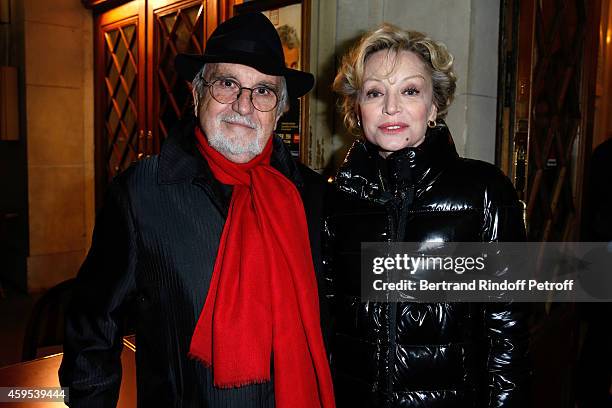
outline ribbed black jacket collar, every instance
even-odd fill
[[[397,190],[409,185],[414,186],[418,192],[433,182],[443,170],[449,166],[458,156],[452,137],[444,121],[439,121],[438,126],[427,130],[426,137],[423,143],[417,147],[408,147],[393,153],[384,160],[379,154],[377,146],[362,140],[356,140],[351,147],[344,162],[340,168],[335,181],[339,189],[357,195],[361,198],[379,202],[387,202]]]

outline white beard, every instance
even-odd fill
[[[234,156],[247,154],[254,156],[260,155],[265,146],[261,142],[264,140],[262,127],[249,118],[236,113],[229,113],[231,114],[219,115],[215,118],[212,132],[206,135],[210,146],[222,154],[229,154]],[[250,127],[256,130],[256,136],[245,140],[245,138],[237,136],[233,137],[227,137],[221,129],[222,122],[239,123]]]

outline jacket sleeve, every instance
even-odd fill
[[[326,349],[329,351],[331,335],[330,285],[325,264],[325,254],[323,253],[324,237],[324,219],[325,203],[329,186],[325,181],[322,176],[304,165],[299,164],[304,182],[304,186],[302,190],[302,196],[308,223],[309,235],[312,255],[317,281],[320,312],[320,321],[322,333]]]
[[[528,353],[529,339],[528,319],[530,303],[499,302],[486,304],[483,309],[485,335],[488,346],[486,358],[487,371],[485,388],[488,392],[483,396],[485,400],[483,406],[491,408],[530,407],[530,386],[531,366]],[[498,191],[490,196],[485,218],[483,242],[514,242],[525,241],[525,230],[522,213],[522,207],[509,180],[505,177],[497,186]]]
[[[334,335],[336,331],[336,316],[337,312],[336,299],[336,281],[334,277],[335,270],[334,269],[333,244],[335,237],[334,225],[331,219],[331,215],[334,211],[335,200],[333,184],[327,183],[324,194],[324,213],[322,225],[321,245],[322,249],[322,265],[320,289],[320,296],[324,297],[325,301],[326,325],[324,328],[324,335],[327,341],[327,346],[328,356],[333,371],[333,361]]]
[[[60,382],[63,387],[69,387],[69,406],[74,407],[116,407],[121,381],[122,328],[127,302],[134,291],[135,284],[134,275],[136,260],[136,248],[135,231],[126,193],[122,189],[119,182],[115,181],[111,185],[104,204],[96,220],[91,248],[77,276],[74,293],[66,315],[65,331],[64,354],[59,372]]]

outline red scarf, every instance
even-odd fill
[[[190,354],[213,368],[214,385],[222,388],[237,387],[270,380],[270,362],[273,357],[275,397],[276,408],[297,408],[334,407],[333,388],[320,327],[317,287],[311,255],[304,209],[299,193],[291,182],[269,164],[272,151],[271,137],[261,154],[245,164],[233,163],[211,147],[200,129],[195,127],[199,150],[207,161],[216,179],[225,184],[234,186],[228,215],[221,238],[208,295],[191,340]]]

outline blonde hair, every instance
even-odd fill
[[[403,30],[391,24],[385,23],[375,30],[367,33],[342,57],[341,66],[333,84],[333,90],[340,95],[339,106],[346,127],[352,134],[359,134],[360,130],[358,126],[357,102],[363,83],[363,77],[367,60],[370,56],[378,51],[387,50],[391,54],[396,54],[400,51],[410,51],[420,57],[431,76],[433,91],[433,102],[437,109],[437,119],[444,119],[453,100],[456,87],[456,77],[453,70],[453,56],[449,53],[445,44],[433,40],[420,32]]]
[[[286,24],[281,26],[276,29],[278,33],[281,40],[282,45],[283,45],[290,49],[299,48],[300,46],[300,41],[297,32],[295,28]]]

